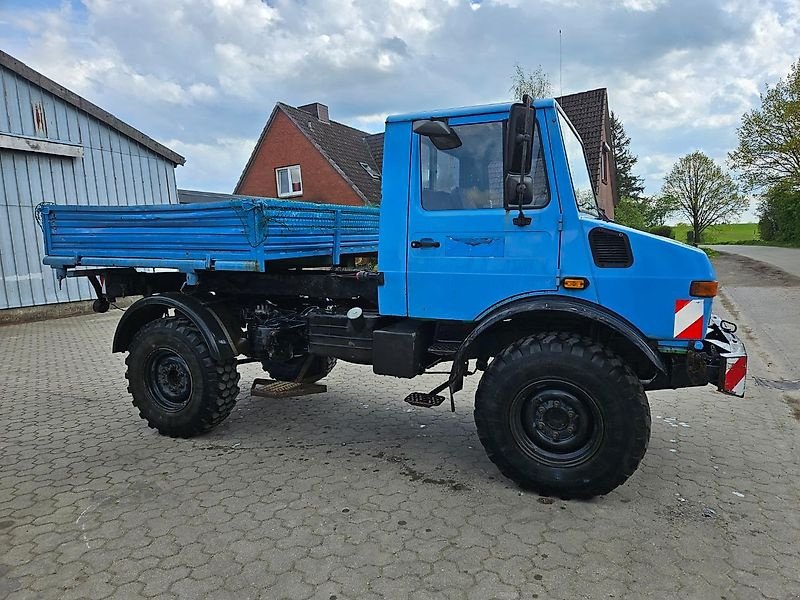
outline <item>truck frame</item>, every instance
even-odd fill
[[[258,361],[274,380],[308,387],[327,376],[338,360],[371,365],[375,374],[411,378],[449,362],[449,375],[434,389],[410,394],[405,400],[415,406],[437,407],[449,398],[452,411],[465,377],[482,371],[473,411],[480,440],[501,472],[525,488],[564,498],[586,498],[610,492],[633,474],[645,454],[650,436],[650,411],[645,391],[713,384],[726,393],[743,397],[747,357],[734,325],[711,314],[717,285],[712,265],[701,250],[612,223],[597,206],[581,140],[555,100],[524,102],[421,112],[387,118],[380,210],[240,197],[204,205],[101,208],[48,204],[40,207],[46,262],[56,269],[59,277],[87,277],[96,291],[95,311],[104,312],[120,296],[142,296],[121,317],[112,343],[113,352],[125,352],[129,390],[142,418],[162,434],[186,438],[209,431],[231,414],[239,392],[238,363]]]

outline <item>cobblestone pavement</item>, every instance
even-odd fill
[[[138,419],[125,390],[123,358],[108,351],[118,313],[0,327],[0,598],[317,598],[321,599],[420,598],[796,598],[800,596],[800,408],[788,405],[778,391],[751,385],[747,400],[731,399],[709,389],[651,394],[653,430],[649,451],[637,473],[617,491],[589,502],[564,502],[522,493],[496,472],[479,445],[471,415],[474,380],[457,398],[457,411],[412,409],[401,401],[407,393],[439,382],[434,376],[414,382],[373,376],[369,368],[340,364],[328,380],[328,394],[281,401],[252,397],[244,390],[231,417],[213,433],[190,441],[162,438]],[[242,369],[243,390],[260,371],[250,364]],[[756,352],[750,369],[763,368]]]

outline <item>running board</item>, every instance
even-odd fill
[[[251,396],[255,396],[278,399],[302,396],[327,392],[327,386],[320,384],[277,381],[269,379],[258,378],[253,381],[250,392]]]
[[[404,399],[404,401],[409,404],[415,406],[430,408],[441,405],[446,399],[444,396],[438,395],[431,393],[413,392]]]

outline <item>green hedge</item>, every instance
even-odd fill
[[[771,187],[763,196],[759,207],[759,231],[763,240],[800,245],[800,191],[789,184],[785,183]]]

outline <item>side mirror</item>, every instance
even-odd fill
[[[522,191],[522,205],[530,205],[533,201],[533,189],[532,178],[529,174],[524,176],[519,174],[506,173],[504,183],[504,191],[505,207],[507,211],[513,206],[519,204],[519,195]]]
[[[533,150],[532,145],[535,120],[535,109],[523,103],[518,103],[511,106],[507,129],[504,160],[505,164],[504,185],[504,201],[505,207],[508,211],[513,205],[517,206],[531,204],[533,200],[533,190],[531,172]]]
[[[413,132],[425,137],[428,137],[436,148],[440,150],[451,150],[461,146],[462,142],[456,132],[444,121],[427,119],[415,121],[412,126]]]

